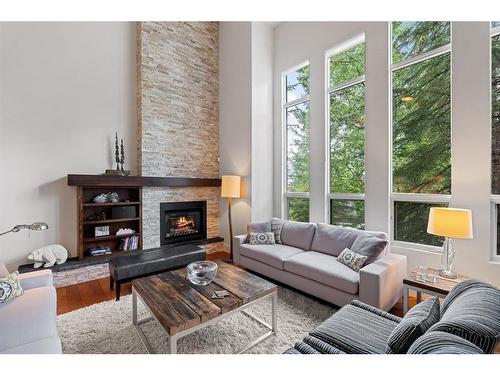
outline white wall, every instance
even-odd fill
[[[49,243],[61,243],[76,257],[77,230],[76,215],[76,188],[66,186],[67,173],[101,173],[112,166],[112,144],[115,130],[125,141],[127,167],[136,170],[135,95],[135,25],[131,23],[0,23],[0,232],[10,229],[16,224],[46,221],[51,229],[43,232],[21,232],[0,237],[0,260],[13,269],[26,261],[26,255],[35,248]]]
[[[246,226],[251,220],[252,169],[251,165],[252,119],[252,99],[251,79],[252,75],[251,44],[251,22],[221,22],[219,28],[219,125],[220,171],[221,175],[228,174],[242,175],[242,198],[233,200],[232,214],[234,235],[246,232]],[[227,246],[229,243],[229,235],[227,213],[227,199],[222,197],[220,205],[220,231],[225,240]]]
[[[221,22],[219,30],[219,98],[220,174],[234,174],[243,176],[242,198],[233,200],[233,235],[246,233],[246,225],[251,222],[269,220],[273,212],[273,47],[274,28],[277,23],[257,22]],[[222,198],[220,208],[220,232],[228,246],[229,236],[227,213],[227,200]]]
[[[389,28],[387,22],[324,22],[320,23],[292,22],[280,24],[275,30],[274,92],[279,94],[281,82],[280,73],[309,59],[311,67],[311,93],[310,97],[311,119],[311,173],[310,210],[311,220],[323,222],[327,220],[327,208],[325,178],[325,131],[325,51],[361,33],[365,33],[366,43],[366,162],[366,229],[391,232],[390,218],[389,173],[390,150],[389,137],[389,106],[391,102],[389,88]],[[454,22],[453,26],[452,63],[452,162],[452,199],[449,206],[473,209],[474,239],[454,241],[457,252],[454,269],[461,273],[500,285],[500,264],[490,261],[492,255],[490,193],[490,114],[489,27],[488,22]],[[281,163],[282,141],[280,97],[275,95],[274,104],[274,215],[281,215]],[[391,251],[407,255],[410,269],[421,263],[436,267],[440,264],[440,255],[432,252],[393,246]]]
[[[273,214],[273,86],[273,78],[274,52],[273,45],[275,23],[259,22],[252,22],[252,141],[252,199],[251,210],[252,214],[251,222],[269,221]]]

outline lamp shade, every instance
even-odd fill
[[[233,175],[222,175],[221,193],[221,197],[240,198],[241,184],[241,176]]]
[[[427,231],[428,233],[443,237],[467,239],[473,238],[472,214],[470,209],[447,208],[443,207],[431,207],[429,217]]]

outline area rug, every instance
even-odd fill
[[[119,301],[107,301],[58,316],[57,325],[64,353],[78,354],[140,354],[146,352],[132,323],[131,295],[127,295]],[[301,340],[305,335],[336,311],[332,306],[279,286],[278,295],[278,332],[252,348],[246,353],[265,354],[282,353],[296,342]],[[177,347],[178,353],[207,354],[211,353],[228,354],[240,351],[255,338],[266,332],[266,328],[261,324],[241,313],[237,313],[230,316],[178,340]],[[164,331],[155,320],[142,325],[146,335],[157,353],[165,353],[167,341]],[[268,322],[271,322],[271,301],[267,300],[249,307],[248,311]],[[139,319],[148,315],[145,307],[139,302],[138,311]]]

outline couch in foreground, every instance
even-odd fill
[[[24,292],[21,296],[0,305],[0,320],[1,324],[0,335],[0,354],[14,354],[18,353],[29,354],[62,354],[61,343],[57,333],[56,322],[56,310],[57,302],[56,291],[53,285],[52,270],[42,270],[19,275],[20,282]],[[0,262],[0,276],[7,275],[7,268]]]
[[[353,301],[350,305],[346,305],[315,329],[300,342],[284,353],[291,354],[458,354],[474,354],[493,353],[500,339],[500,290],[493,286],[476,280],[468,280],[459,284],[452,290],[441,304],[437,301],[427,300],[414,307],[403,319],[358,301]],[[425,316],[426,309],[423,305],[434,304],[434,314],[428,309],[429,315]]]
[[[403,277],[407,275],[407,265],[405,256],[389,253],[389,245],[384,249],[377,259],[357,272],[337,261],[337,256],[346,248],[350,248],[361,233],[370,233],[380,238],[386,239],[386,234],[381,232],[369,232],[332,225],[284,221],[281,231],[282,244],[266,245],[251,245],[246,243],[247,235],[241,235],[234,238],[233,258],[235,263],[297,289],[339,306],[343,306],[355,299],[384,310],[390,310],[401,297]]]

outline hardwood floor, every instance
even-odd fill
[[[109,289],[109,277],[73,285],[57,288],[57,313],[58,315],[73,311],[94,304],[115,299],[115,292]],[[403,316],[402,300],[393,307],[390,312],[398,316]],[[218,259],[222,259],[226,257],[228,253],[222,252],[217,252],[207,256],[208,260]],[[131,283],[127,283],[122,285],[121,295],[123,296],[131,293]],[[410,307],[416,303],[416,296],[410,296]]]

